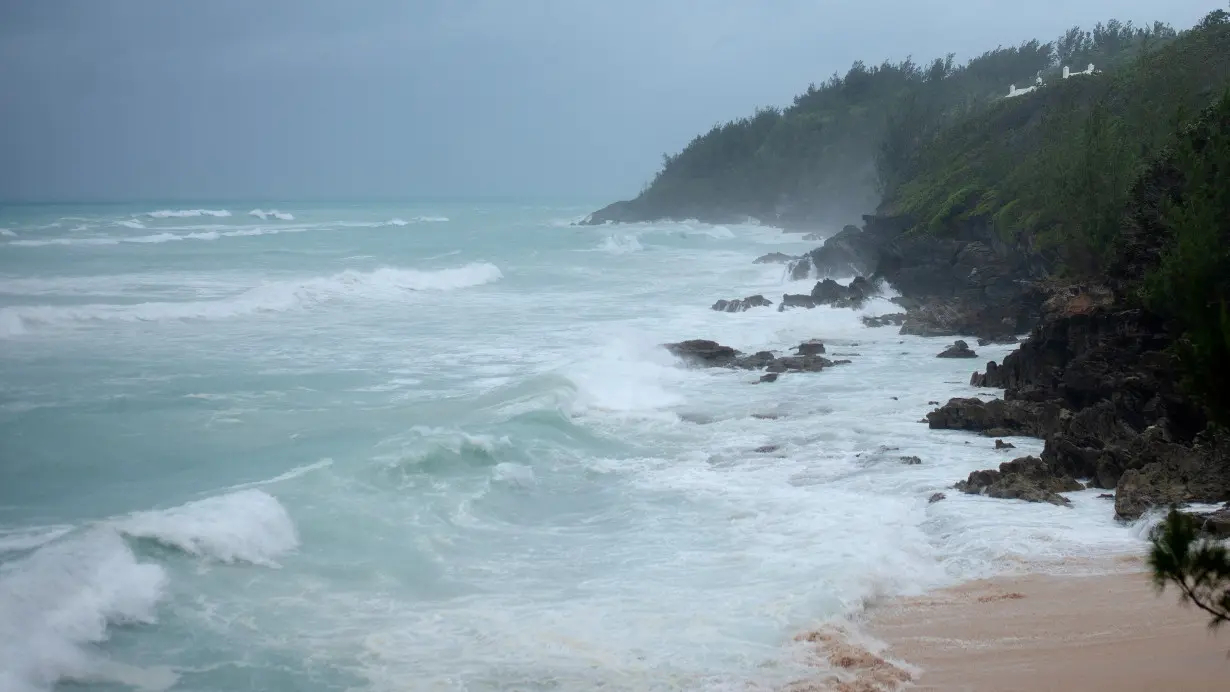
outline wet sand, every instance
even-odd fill
[[[952,692],[1008,692],[1073,691],[1154,692],[1158,691],[1209,692],[1230,690],[1230,625],[1211,633],[1203,613],[1190,606],[1180,606],[1173,587],[1159,597],[1144,571],[1095,576],[1055,576],[1033,575],[975,582],[919,598],[903,599],[872,609],[865,630],[890,645],[881,655],[891,660],[905,661],[917,668],[912,689]],[[889,689],[882,685],[858,689]]]

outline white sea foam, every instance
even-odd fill
[[[215,230],[199,231],[183,234],[172,233],[168,231],[142,236],[129,236],[70,238],[62,237],[42,239],[26,239],[11,241],[7,245],[21,247],[64,246],[95,246],[116,245],[124,243],[156,244],[189,240],[212,241],[225,237],[249,237],[287,233],[295,233],[307,231],[310,227],[250,228],[242,228],[226,231]]]
[[[250,288],[236,295],[221,299],[128,304],[46,305],[11,306],[0,308],[0,337],[11,337],[26,333],[32,328],[104,321],[137,322],[154,322],[197,319],[214,320],[264,313],[273,313],[306,309],[337,301],[398,301],[410,299],[418,292],[448,291],[487,284],[502,279],[502,273],[495,265],[480,262],[449,269],[430,271],[394,268],[382,268],[365,272],[350,270],[327,276],[268,282]]]
[[[46,545],[27,557],[5,564],[0,574],[0,688],[8,692],[48,692],[61,680],[106,680],[109,667],[85,647],[106,640],[110,625],[147,624],[155,621],[155,607],[163,592],[167,576],[158,565],[139,562],[119,534],[102,526]]]
[[[0,529],[0,554],[8,552],[23,551],[42,546],[70,532],[73,527],[65,525],[57,525],[55,526],[45,526],[9,529]]]
[[[168,510],[141,512],[117,521],[113,525],[120,533],[135,538],[148,539],[198,557],[203,557],[227,563],[244,562],[265,566],[277,566],[275,559],[298,547],[298,536],[293,522],[283,506],[272,496],[261,490],[246,489],[185,504]]]
[[[0,228],[0,236],[9,237],[15,237],[17,234],[10,229],[6,228]]]
[[[626,254],[643,250],[643,248],[638,238],[634,235],[610,235],[605,238],[599,247],[600,250],[612,254]]]
[[[451,220],[447,217],[441,216],[419,216],[414,218],[414,221],[422,223],[437,223],[448,222]]]
[[[165,209],[146,213],[146,216],[157,219],[172,218],[181,218],[207,216],[216,217],[227,217],[231,216],[230,210],[191,209],[177,210]]]
[[[263,210],[258,208],[249,212],[249,215],[263,220],[272,218],[277,220],[290,221],[294,220],[294,216],[290,213],[284,212],[277,210]]]
[[[405,226],[410,223],[400,218],[394,218],[384,222],[380,225],[391,226]]]
[[[115,222],[116,225],[136,229],[144,229],[145,225],[138,219],[129,219],[125,220],[119,220]]]

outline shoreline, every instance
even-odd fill
[[[1169,689],[1197,692],[1224,690],[1230,679],[1230,631],[1211,632],[1204,615],[1194,608],[1181,606],[1174,588],[1158,595],[1141,558],[1120,557],[1101,574],[1022,574],[974,581],[917,597],[899,598],[867,610],[860,628],[883,645],[873,651],[892,668],[907,672],[909,678],[896,685],[882,676],[861,675],[832,689],[869,692],[902,688],[970,692],[1022,692],[1038,690],[1078,690],[1128,692]]]

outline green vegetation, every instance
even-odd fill
[[[1165,155],[1166,169],[1176,182],[1159,210],[1160,230],[1164,238],[1160,262],[1147,278],[1142,295],[1147,307],[1172,321],[1181,336],[1176,347],[1185,376],[1184,387],[1202,402],[1212,422],[1230,426],[1230,232],[1230,90],[1193,123],[1185,127],[1172,150]]]
[[[1160,592],[1171,584],[1178,588],[1184,602],[1192,604],[1204,611],[1210,616],[1210,627],[1215,628],[1230,620],[1230,555],[1224,545],[1201,537],[1196,518],[1172,509],[1165,521],[1156,527],[1151,538],[1152,545],[1149,556],[1155,584]]]
[[[1088,105],[1092,96],[1107,91],[1107,77],[1142,63],[1185,37],[1164,23],[1142,28],[1113,20],[1087,31],[1075,27],[1053,42],[1032,41],[989,51],[960,66],[951,55],[920,65],[911,60],[870,66],[857,61],[843,77],[836,74],[819,86],[813,84],[784,109],[764,108],[752,116],[717,126],[692,141],[678,154],[664,156],[662,168],[629,208],[639,218],[752,216],[781,223],[843,223],[875,209],[883,198],[888,210],[916,214],[925,228],[975,213],[992,217],[1019,197],[1016,188],[1000,189],[1000,178],[1015,167],[1021,151],[1039,146],[1041,115],[1048,115],[1048,124],[1071,124],[1072,114],[1060,112]],[[1030,86],[1040,75],[1048,87],[1018,99],[1005,99],[1009,85]],[[1106,75],[1061,80],[1061,67],[1067,65],[1077,72],[1092,62]],[[946,204],[955,189],[978,189],[956,206]],[[1113,130],[1120,125],[1107,117],[1105,126]],[[1053,147],[1060,146],[1063,138],[1051,134]],[[1037,213],[1017,204],[1015,213]]]

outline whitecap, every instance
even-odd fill
[[[270,567],[278,566],[274,559],[296,548],[299,542],[295,526],[285,509],[274,497],[260,490],[247,489],[188,503],[168,510],[140,512],[113,523],[115,529],[126,536],[153,541],[198,557],[203,557],[227,563],[243,562]]]
[[[635,235],[612,235],[606,237],[599,246],[599,249],[610,254],[625,254],[642,251],[643,247]]]
[[[0,228],[0,236],[9,237],[16,237],[16,233],[10,229],[6,228]]]
[[[177,210],[165,209],[146,213],[145,215],[151,218],[159,219],[168,218],[180,218],[205,216],[220,217],[227,217],[231,216],[230,210],[190,209]]]
[[[280,211],[275,209],[271,210],[263,210],[258,208],[252,210],[247,214],[265,220],[271,218],[279,220],[288,221],[294,220],[294,216],[289,213]]]
[[[207,300],[148,302],[133,304],[37,305],[11,306],[0,308],[0,337],[11,337],[27,333],[31,327],[68,325],[93,322],[153,322],[200,319],[226,319],[255,314],[308,309],[336,301],[401,301],[409,299],[416,293],[448,291],[478,286],[503,279],[502,272],[495,265],[479,262],[453,268],[430,271],[394,268],[382,268],[365,272],[350,270],[327,276],[264,283],[227,298]]]
[[[86,648],[106,639],[111,625],[150,624],[155,621],[155,608],[164,591],[167,576],[159,565],[140,562],[117,532],[101,526],[44,546],[25,558],[7,563],[0,573],[0,688],[8,692],[48,692],[61,680],[98,680],[108,678],[109,667]]]

